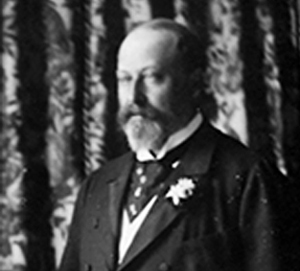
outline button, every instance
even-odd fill
[[[167,263],[164,262],[159,265],[159,270],[161,271],[165,271],[169,270],[169,267]]]
[[[84,269],[82,270],[87,271],[92,271],[92,266],[89,264],[85,263],[84,265]]]
[[[180,163],[179,159],[178,161],[173,162],[171,166],[173,169],[177,168]]]
[[[99,218],[98,217],[94,217],[92,220],[93,228],[95,228],[95,229],[99,227]]]

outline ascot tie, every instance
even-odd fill
[[[162,180],[165,176],[167,172],[166,168],[162,164],[157,161],[150,161],[148,162],[136,162],[134,169],[131,176],[131,184],[129,190],[126,206],[130,221],[134,220],[136,217],[154,195],[158,193],[164,186]]]
[[[125,202],[125,207],[127,211],[130,221],[134,220],[134,219],[146,205],[153,196],[158,194],[164,189],[165,185],[165,181],[172,169],[176,168],[180,162],[179,158],[180,159],[187,148],[189,144],[190,140],[189,140],[184,143],[169,152],[162,160],[158,160],[143,162],[136,161],[131,176],[131,183],[127,193],[127,198]]]

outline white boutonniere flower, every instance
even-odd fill
[[[167,193],[165,197],[167,198],[171,198],[174,205],[177,206],[179,205],[182,199],[186,199],[191,196],[193,195],[194,190],[196,187],[196,185],[193,179],[192,178],[184,177],[185,178],[180,178],[177,183],[177,184],[171,186]]]

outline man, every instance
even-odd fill
[[[158,19],[137,28],[126,37],[119,50],[117,71],[119,106],[119,121],[132,151],[115,160],[108,163],[92,175],[83,185],[78,197],[68,243],[61,266],[61,271],[91,270],[105,271],[110,270],[150,270],[180,270],[189,271],[204,270],[257,271],[280,270],[276,239],[280,233],[276,214],[278,206],[272,204],[278,195],[272,184],[276,181],[276,173],[264,179],[268,168],[265,163],[260,163],[255,156],[245,147],[211,127],[197,107],[195,102],[199,97],[198,81],[201,74],[201,47],[196,38],[188,30],[172,21],[164,19]]]

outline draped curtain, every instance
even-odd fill
[[[77,193],[84,178],[105,162],[119,155],[128,148],[116,124],[115,117],[118,109],[116,92],[115,69],[118,46],[125,35],[138,25],[157,17],[166,17],[185,25],[198,35],[205,45],[207,68],[204,74],[205,80],[205,112],[213,125],[259,153],[277,166],[279,170],[293,181],[299,180],[300,148],[297,137],[299,133],[299,108],[300,0],[164,0],[2,0],[1,56],[0,125],[0,270],[11,271],[19,270],[42,271],[55,270],[59,263],[66,241]]]

